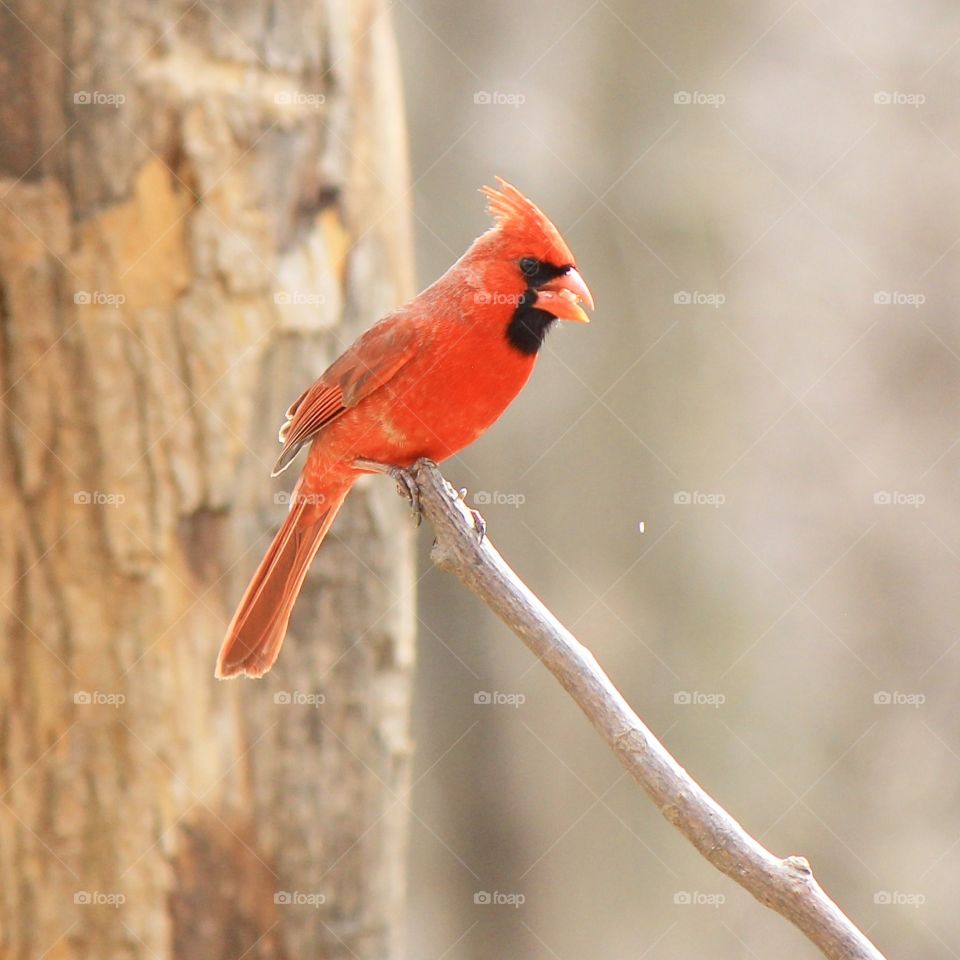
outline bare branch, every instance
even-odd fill
[[[431,557],[439,568],[453,573],[490,607],[555,676],[594,725],[627,770],[658,807],[663,815],[718,869],[800,929],[831,960],[883,960],[882,954],[821,889],[804,857],[793,856],[781,859],[769,852],[695,782],[637,716],[592,656],[513,572],[487,538],[480,541],[471,512],[430,461],[419,461],[411,471],[419,486],[420,508],[437,533]]]

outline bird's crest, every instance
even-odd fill
[[[516,239],[521,245],[525,243],[531,246],[531,251],[550,255],[547,259],[558,264],[574,264],[573,255],[557,229],[541,210],[515,187],[500,177],[495,177],[498,187],[483,186],[480,191],[487,199],[487,209],[495,224],[505,236]]]

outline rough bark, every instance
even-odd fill
[[[401,917],[413,614],[410,524],[387,485],[360,487],[351,498],[312,571],[278,666],[263,682],[216,683],[212,671],[221,634],[248,577],[282,516],[293,475],[268,480],[282,410],[356,332],[410,293],[411,274],[404,136],[393,38],[385,4],[372,0],[343,5],[312,0],[179,3],[23,0],[0,11],[0,646],[0,958],[395,957]]]

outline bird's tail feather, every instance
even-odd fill
[[[319,514],[303,499],[295,502],[249,585],[229,626],[218,657],[215,675],[221,680],[243,674],[253,677],[260,677],[270,670],[279,655],[291,613],[311,562],[331,526],[346,494],[344,491],[328,501],[325,511]]]

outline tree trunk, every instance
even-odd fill
[[[391,24],[380,0],[343,5],[312,0],[211,2],[23,0],[0,11],[0,482],[0,703],[0,958],[184,958],[210,960],[397,956],[401,922],[413,623],[412,528],[389,483],[369,483],[356,489],[313,567],[278,665],[263,681],[215,682],[214,657],[231,611],[283,514],[294,471],[269,480],[282,411],[354,335],[410,293],[411,267],[404,132]]]

